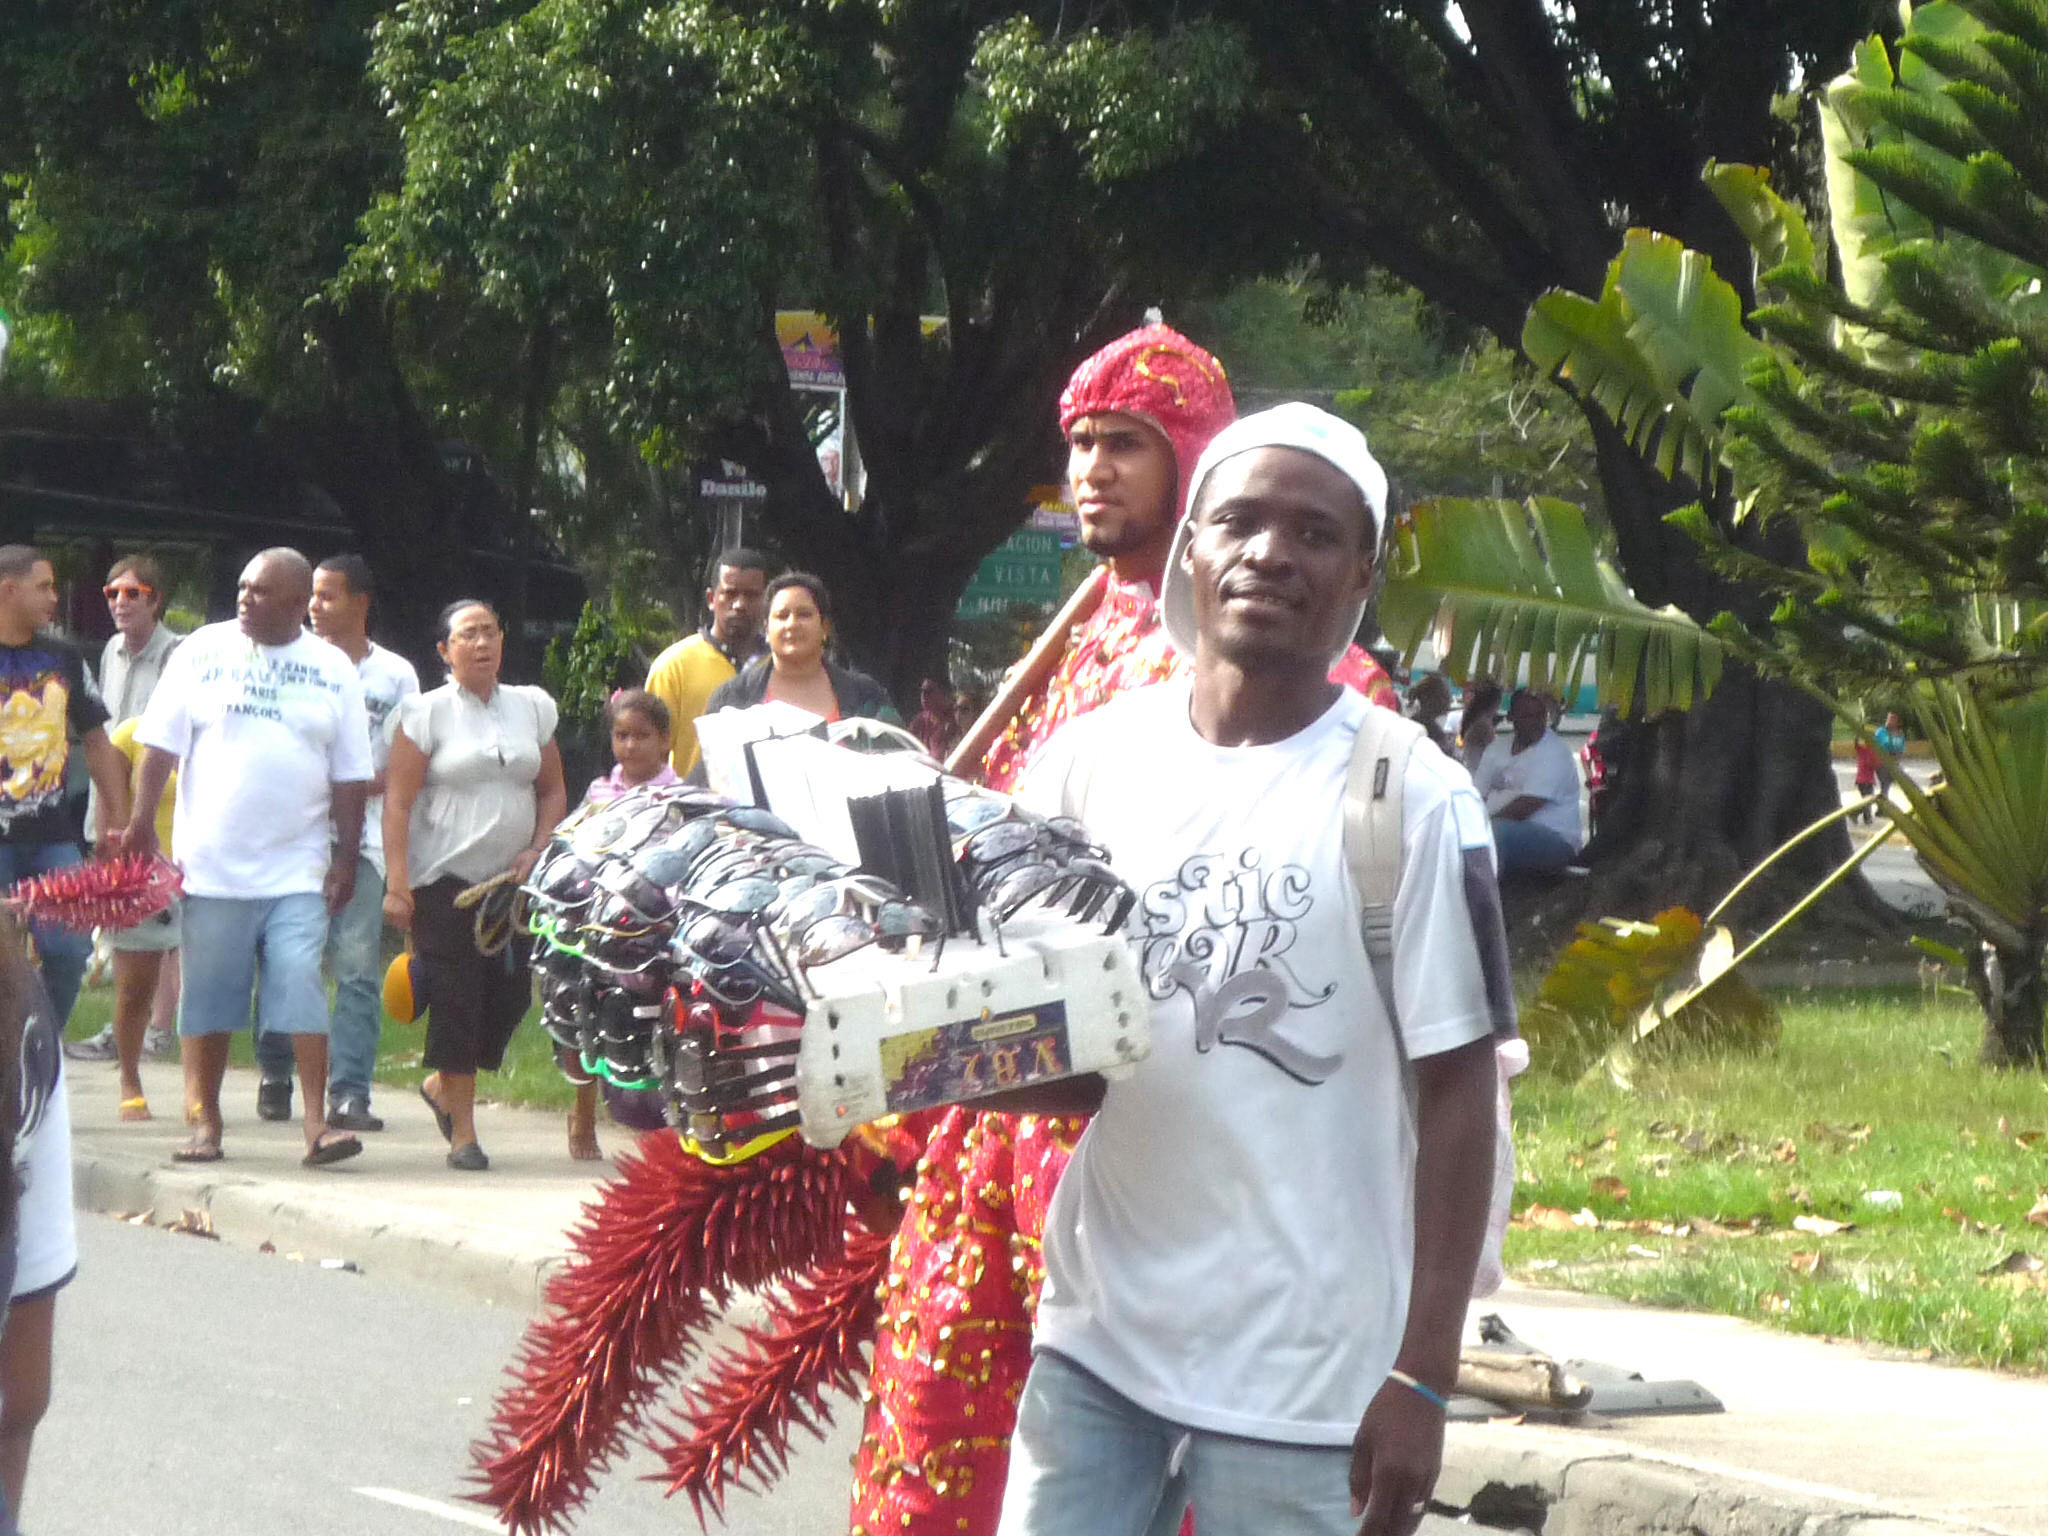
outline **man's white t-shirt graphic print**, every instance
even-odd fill
[[[1128,926],[1153,998],[1151,1053],[1126,1080],[1114,1082],[1053,1197],[1045,1238],[1046,1281],[1034,1336],[1148,1410],[1193,1428],[1299,1444],[1347,1445],[1399,1347],[1412,1272],[1414,1135],[1397,1044],[1360,939],[1360,911],[1343,852],[1342,797],[1355,733],[1369,703],[1347,690],[1303,732],[1267,747],[1218,748],[1188,723],[1189,686],[1170,682],[1132,694],[1065,727],[1040,755],[1021,792],[1036,808],[1079,816],[1141,897]],[[1394,909],[1393,979],[1407,1055],[1421,1057],[1488,1037],[1492,1020],[1464,893],[1465,849],[1490,847],[1486,817],[1463,769],[1435,752],[1414,752],[1403,787],[1403,874]]]

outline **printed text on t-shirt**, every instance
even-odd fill
[[[1335,981],[1318,988],[1303,980],[1287,957],[1298,935],[1298,924],[1314,908],[1309,871],[1288,863],[1264,871],[1259,851],[1246,848],[1235,857],[1203,853],[1185,860],[1173,876],[1146,888],[1138,907],[1142,972],[1153,996],[1162,1000],[1184,988],[1196,1009],[1196,1049],[1205,1053],[1220,1043],[1250,1049],[1299,1081],[1313,1085],[1327,1080],[1342,1065],[1343,1055],[1311,1052],[1280,1032],[1290,1009],[1312,1009],[1329,1001],[1336,989]]]

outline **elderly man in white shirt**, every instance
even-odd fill
[[[1490,743],[1474,774],[1474,785],[1486,802],[1501,872],[1558,870],[1569,864],[1583,845],[1579,774],[1572,750],[1550,726],[1551,700],[1538,690],[1523,687],[1513,695],[1507,713],[1513,736]]]

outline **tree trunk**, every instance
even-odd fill
[[[2048,970],[2044,970],[2044,960],[2048,960],[2048,943],[2037,942],[2025,949],[2002,948],[1984,940],[1970,966],[1970,983],[1986,1019],[1979,1058],[1982,1065],[2002,1069],[2048,1070],[2048,1038],[2044,1038],[2044,1027],[2048,1027]]]
[[[1549,905],[1551,915],[1647,917],[1673,904],[1706,914],[1750,867],[1839,804],[1830,750],[1832,717],[1816,698],[1730,662],[1714,692],[1687,711],[1635,723],[1621,781],[1585,856],[1595,874]],[[1599,456],[1603,489],[1625,572],[1637,596],[1650,605],[1674,604],[1703,623],[1725,608],[1755,619],[1769,596],[1731,588],[1703,567],[1691,542],[1662,522],[1664,513],[1691,498],[1694,487],[1673,485],[1642,460],[1598,407],[1581,401]],[[1837,824],[1788,855],[1725,916],[1739,928],[1760,928],[1821,881],[1851,853],[1847,829]],[[1864,937],[1896,933],[1897,922],[1859,874],[1837,888],[1806,923],[1830,924]],[[1747,528],[1747,541],[1779,561],[1802,560],[1795,529],[1782,524]]]

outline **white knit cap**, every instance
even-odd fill
[[[1189,483],[1188,514],[1179,525],[1166,561],[1161,600],[1162,624],[1175,648],[1191,659],[1196,653],[1197,632],[1190,575],[1183,569],[1183,556],[1195,524],[1195,510],[1206,478],[1224,460],[1257,448],[1286,447],[1309,453],[1332,465],[1358,488],[1371,515],[1373,548],[1377,550],[1384,527],[1388,483],[1386,474],[1369,449],[1364,434],[1347,421],[1308,403],[1290,402],[1239,418],[1221,431],[1201,454]],[[1342,656],[1364,618],[1370,598],[1362,600],[1331,662]]]

